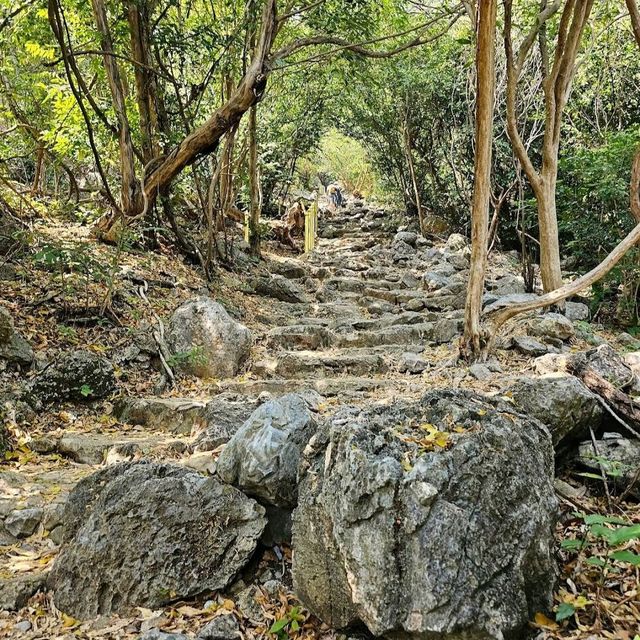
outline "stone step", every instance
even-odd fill
[[[328,353],[309,351],[287,352],[278,356],[273,373],[277,376],[289,378],[308,377],[315,375],[322,377],[329,375],[347,374],[353,376],[363,376],[382,373],[386,372],[389,368],[387,361],[382,355],[369,352],[350,351],[344,352]]]
[[[338,334],[334,340],[334,345],[341,348],[354,347],[372,347],[384,345],[405,345],[432,342],[438,344],[449,342],[462,332],[462,320],[445,318],[435,322],[427,322],[418,324],[393,326],[371,331],[358,331],[350,333]]]

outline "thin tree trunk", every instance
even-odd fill
[[[250,231],[250,242],[252,253],[258,256],[260,255],[260,235],[259,231],[260,209],[260,197],[258,167],[257,138],[257,106],[255,105],[250,109],[249,126],[249,174],[251,203],[249,231]]]
[[[495,86],[495,43],[497,0],[487,0],[480,3],[478,9],[478,36],[476,54],[477,83],[475,129],[476,143],[472,213],[472,248],[470,272],[465,309],[465,325],[461,353],[469,359],[475,359],[481,356],[484,346],[481,325],[482,300],[487,263],[489,210],[491,194],[491,175]]]
[[[542,185],[538,193],[537,200],[539,228],[540,254],[540,268],[544,291],[548,292],[559,288],[563,285],[561,272],[558,227],[556,209],[556,184],[555,175],[557,171],[557,166],[552,177],[543,178]]]
[[[416,206],[418,214],[419,224],[421,234],[425,236],[425,225],[420,196],[415,170],[412,153],[412,146],[409,126],[408,111],[407,109],[404,125],[404,132],[405,146],[408,165],[413,188]]]
[[[118,122],[121,181],[121,208],[126,217],[131,217],[139,214],[143,208],[143,200],[139,182],[136,176],[133,146],[129,122],[127,114],[122,81],[116,59],[113,55],[114,49],[108,22],[105,4],[103,0],[91,0],[96,26],[101,38],[101,47],[104,52],[103,63],[108,80],[114,109]]]

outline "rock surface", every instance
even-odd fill
[[[232,318],[220,303],[208,298],[200,297],[189,301],[179,307],[171,317],[167,332],[167,343],[180,369],[195,376],[205,378],[223,378],[235,376],[249,356],[252,340],[249,329]]]
[[[536,377],[523,377],[506,391],[513,399],[516,409],[526,415],[539,420],[547,425],[552,435],[554,446],[564,441],[575,441],[589,435],[589,428],[599,429],[603,416],[603,410],[596,396],[575,377],[560,372]]]
[[[3,360],[5,365],[12,366],[26,367],[30,366],[34,359],[34,354],[30,345],[15,329],[11,315],[5,307],[0,307],[0,362]]]
[[[245,492],[270,505],[281,507],[294,507],[297,500],[297,471],[301,452],[317,428],[317,419],[306,399],[297,394],[288,394],[264,404],[255,411],[230,440],[218,458],[217,473],[224,481],[235,485]]]
[[[298,507],[294,513],[294,586],[299,597],[318,617],[337,629],[362,621],[375,636],[466,639],[518,638],[535,612],[548,609],[554,584],[553,535],[557,506],[553,486],[553,451],[549,434],[541,424],[514,413],[509,407],[470,393],[441,391],[428,393],[421,401],[365,409],[347,408],[337,413],[307,447],[302,465]],[[430,433],[434,424],[450,448],[426,453],[417,442]]]
[[[30,389],[30,393],[35,401],[47,404],[57,401],[69,400],[79,402],[103,398],[112,393],[116,386],[114,369],[110,362],[105,358],[89,351],[77,350],[63,353],[36,377]]]
[[[249,559],[265,526],[264,509],[233,487],[173,465],[138,462],[110,466],[81,481],[70,494],[64,513],[65,544],[56,560],[48,581],[58,608],[78,618],[89,618],[97,615],[123,611],[135,606],[154,608],[174,600],[224,588]]]

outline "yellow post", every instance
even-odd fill
[[[246,211],[245,211],[244,218],[244,239],[246,243],[249,243],[250,235],[250,212]]]

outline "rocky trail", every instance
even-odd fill
[[[601,474],[605,450],[619,462],[607,485],[610,518],[599,526],[640,527],[637,439],[621,430],[598,396],[567,371],[579,356],[601,377],[632,396],[640,388],[634,338],[605,334],[588,325],[588,306],[572,301],[564,312],[517,319],[500,338],[495,359],[468,367],[456,362],[469,264],[468,241],[456,234],[439,243],[398,226],[386,211],[352,199],[346,208],[321,222],[317,248],[308,256],[292,257],[271,253],[262,265],[249,264],[234,292],[208,298],[200,286],[184,287],[175,306],[112,352],[71,349],[36,365],[21,388],[14,373],[7,388],[7,421],[21,437],[0,472],[0,638],[142,638],[146,640],[335,637],[335,629],[356,628],[360,634],[463,640],[536,637],[633,639],[640,617],[637,565],[612,560],[611,574],[558,546],[561,540],[588,536],[590,522],[575,514],[596,512],[606,501],[601,482],[576,474]],[[525,294],[516,254],[492,253],[485,305]],[[35,357],[6,313],[0,355],[10,369]],[[29,430],[24,425],[52,414],[63,428]],[[151,385],[164,369],[179,377],[173,388]],[[637,554],[637,538],[630,537],[611,549]],[[593,557],[608,553],[596,531]],[[561,605],[572,607],[569,616],[550,619]],[[600,635],[581,635],[597,618]]]

